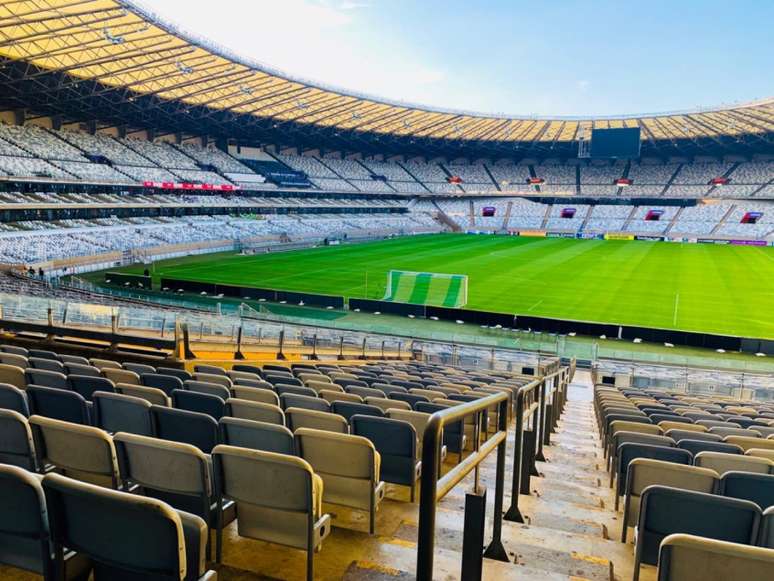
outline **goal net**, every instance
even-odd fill
[[[467,275],[389,270],[385,294],[383,300],[395,302],[456,308],[462,307],[467,303],[468,285],[468,279]]]

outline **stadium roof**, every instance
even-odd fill
[[[575,156],[578,139],[588,138],[593,127],[642,127],[643,154],[668,155],[772,152],[774,148],[774,99],[717,109],[603,118],[550,118],[498,115],[436,109],[357,94],[297,78],[245,58],[174,27],[129,0],[0,0],[0,103],[7,107],[28,109],[40,114],[58,115],[67,120],[97,120],[136,128],[153,127],[171,131],[234,138],[257,143],[278,143],[303,147],[404,153],[415,152],[460,155]]]

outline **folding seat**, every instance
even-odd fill
[[[268,403],[274,405],[279,406],[280,403],[278,394],[272,390],[268,389],[250,387],[238,385],[235,385],[232,390],[234,398],[264,403]]]
[[[173,376],[160,374],[153,372],[155,373],[144,373],[140,375],[140,383],[145,386],[160,389],[166,394],[171,396],[172,392],[176,389],[184,389],[184,382],[180,378]]]
[[[656,422],[659,427],[665,432],[672,429],[676,429],[699,432],[703,433],[708,431],[707,427],[695,424],[686,418],[681,418],[680,420],[674,421],[668,420]]]
[[[153,405],[157,405],[167,407],[171,406],[170,398],[162,391],[158,389],[144,386],[120,383],[115,386],[116,393],[144,399]]]
[[[376,382],[371,384],[371,388],[381,390],[385,395],[385,397],[389,397],[390,393],[408,393],[408,390],[404,387],[383,383]]]
[[[230,499],[236,503],[238,516],[237,523],[239,536],[306,550],[306,580],[314,580],[314,554],[331,530],[331,516],[322,512],[323,482],[307,461],[297,457],[219,444],[212,453],[217,497]],[[217,520],[216,541],[216,562],[222,562],[222,519],[219,515]]]
[[[303,382],[289,374],[285,375],[281,375],[273,373],[266,373],[264,377],[265,380],[273,385],[281,384],[298,386],[299,388],[304,386]]]
[[[225,373],[232,381],[233,384],[236,380],[259,381],[263,381],[260,375],[252,373],[241,371],[230,370]]]
[[[0,409],[0,464],[8,464],[20,467],[30,471],[37,471],[37,462],[32,434],[27,418],[21,414],[12,410]],[[2,532],[0,532],[0,539],[2,539]]]
[[[752,430],[744,429],[740,427],[732,427],[728,424],[726,425],[730,427],[713,427],[709,428],[709,433],[718,435],[724,438],[728,436],[733,436],[760,437],[760,434]]]
[[[107,392],[111,392],[115,390],[115,384],[107,378],[90,376],[70,375],[68,379],[71,389],[82,396],[86,401],[91,401],[93,393],[97,391]]]
[[[138,363],[126,362],[122,364],[123,369],[134,372],[141,376],[144,374],[156,374],[156,368],[150,365]]]
[[[760,449],[770,449],[774,450],[774,440],[770,440],[759,437],[750,437],[730,435],[725,437],[723,441],[726,443],[737,445],[746,451],[746,450],[755,448]]]
[[[154,436],[153,425],[150,410],[152,404],[144,399],[122,394],[107,392],[94,392],[93,397],[93,414],[94,425],[110,433],[124,432],[147,436]]]
[[[89,366],[90,364],[89,360],[85,357],[73,355],[61,354],[58,357],[61,362],[66,365],[69,364],[82,365]]]
[[[7,365],[15,366],[22,369],[25,369],[30,366],[27,357],[20,355],[8,353],[0,353],[0,363]]]
[[[774,474],[761,474],[731,471],[725,473],[721,479],[718,493],[724,496],[748,500],[755,503],[764,511],[771,506],[774,506]]]
[[[396,419],[355,415],[350,419],[352,433],[366,438],[371,441],[379,454],[381,459],[379,478],[386,482],[410,487],[410,500],[413,504],[415,498],[415,485],[421,476],[421,463],[417,446],[417,432],[411,423]]]
[[[336,384],[332,383],[328,383],[321,381],[313,380],[315,381],[310,380],[305,382],[305,386],[313,390],[319,394],[323,391],[333,391],[337,392],[344,393],[344,389],[340,386]]]
[[[65,372],[67,376],[74,375],[96,377],[103,377],[99,369],[90,365],[84,365],[73,363],[65,363]]]
[[[156,374],[162,375],[173,376],[185,381],[192,379],[192,375],[187,371],[183,369],[172,368],[168,367],[156,367]]]
[[[231,398],[226,401],[226,416],[282,425],[285,425],[285,419],[284,414],[281,408],[275,405]]]
[[[685,533],[708,538],[744,544],[754,544],[757,538],[761,517],[761,511],[757,505],[748,501],[723,497],[712,494],[676,489],[663,486],[652,486],[643,491],[637,530],[633,581],[638,581],[641,563],[656,565],[658,561],[659,546],[666,537],[674,533]]]
[[[621,538],[621,542],[625,543],[627,539],[628,527],[636,525],[639,516],[640,500],[644,490],[653,485],[666,486],[683,490],[689,490],[711,494],[715,492],[719,481],[719,476],[714,470],[693,466],[640,457],[631,461],[628,467],[624,493],[624,501]]]
[[[300,428],[308,428],[345,434],[349,433],[349,426],[347,420],[343,417],[334,413],[290,407],[285,410],[285,415],[288,426],[290,430],[294,431]]]
[[[309,396],[286,393],[286,394],[280,396],[281,407],[284,409],[291,407],[316,410],[325,412],[330,411],[331,405],[322,398]]]
[[[774,549],[774,507],[768,507],[763,513],[761,531],[759,537],[758,543],[761,547],[765,547],[769,549]]]
[[[69,391],[70,387],[66,376],[62,373],[52,371],[29,368],[25,370],[24,375],[26,379],[27,385],[35,385],[60,389]]]
[[[233,371],[245,372],[253,374],[262,377],[263,375],[263,371],[260,367],[252,365],[246,364],[235,364],[231,367]]]
[[[404,387],[408,389],[416,388],[421,389],[424,387],[421,383],[413,381],[408,381],[396,379],[389,382],[393,385]]]
[[[731,421],[740,425],[744,429],[750,429],[759,426],[764,427],[768,427],[768,423],[766,423],[766,420],[761,420],[747,417],[739,416],[730,417],[727,421]]]
[[[269,372],[276,373],[278,372],[282,374],[290,374],[290,368],[286,366],[274,364],[265,364],[262,368],[263,372],[265,373]]]
[[[194,366],[194,374],[202,373],[203,374],[211,374],[216,375],[227,376],[226,371],[224,368],[218,366],[198,364]]]
[[[676,445],[673,439],[667,436],[664,436],[625,431],[619,431],[610,439],[610,452],[608,455],[608,461],[607,468],[610,472],[610,481],[609,486],[612,488],[616,472],[612,469],[617,466],[618,448],[625,443],[631,443],[646,444],[667,447],[675,447]]]
[[[48,359],[56,361],[60,361],[60,357],[57,353],[47,350],[33,349],[28,350],[28,357]]]
[[[127,487],[138,485],[146,496],[158,499],[177,509],[193,514],[203,519],[209,528],[214,528],[215,519],[218,509],[215,503],[214,484],[209,457],[194,445],[125,433],[118,433],[113,437],[121,475]],[[209,556],[209,541],[207,551]]]
[[[208,414],[217,421],[225,415],[225,401],[217,396],[185,390],[177,389],[172,392],[172,405],[174,408]]]
[[[615,420],[610,425],[607,432],[607,438],[603,440],[603,450],[606,455],[610,456],[613,452],[610,443],[612,439],[617,433],[622,431],[631,432],[654,435],[663,435],[662,429],[656,425],[648,423],[643,423],[626,420]]]
[[[27,398],[24,391],[12,385],[6,384],[0,384],[0,410],[10,410],[21,414],[28,418],[30,414]]]
[[[348,421],[349,421],[351,417],[357,414],[379,417],[383,417],[384,413],[380,407],[359,403],[343,401],[336,401],[330,406],[333,413],[341,415]]]
[[[394,392],[388,395],[389,399],[394,399],[398,401],[403,401],[407,403],[412,406],[412,409],[418,409],[416,404],[423,403],[430,403],[430,399],[425,396],[408,393]]]
[[[245,379],[237,378],[233,380],[234,386],[242,386],[259,388],[273,390],[273,385],[270,383],[263,380],[251,380]]]
[[[335,401],[341,401],[359,403],[363,404],[364,400],[360,396],[353,394],[343,392],[326,390],[321,390],[318,395],[321,398],[332,405]]]
[[[769,474],[774,466],[774,461],[763,458],[744,455],[705,451],[696,455],[694,459],[694,465],[709,468],[714,470],[722,477],[726,472],[735,471],[740,471],[764,474]]]
[[[214,581],[217,577],[215,572],[206,570],[203,552],[208,537],[206,524],[197,516],[176,510],[160,500],[106,489],[65,478],[57,474],[48,474],[42,479],[50,521],[55,560],[60,560],[64,547],[77,547],[78,552],[94,561],[94,576],[96,581],[111,579],[161,579],[193,581]]]
[[[722,442],[724,438],[716,434],[706,433],[689,430],[685,430],[673,428],[665,432],[664,435],[670,437],[679,444],[680,440],[687,439],[714,442]]]
[[[121,363],[112,360],[108,360],[97,358],[90,358],[89,361],[92,366],[96,367],[101,370],[108,368],[115,369],[122,369]]]
[[[319,372],[302,371],[296,374],[296,377],[300,380],[305,384],[310,381],[314,381],[324,383],[332,383],[332,380],[330,378]]]
[[[396,409],[411,410],[411,406],[406,402],[400,401],[393,399],[378,397],[365,397],[365,404],[378,407],[386,413],[390,409]]]
[[[690,419],[695,423],[700,420],[707,420],[712,421],[718,417],[707,412],[688,412],[683,414],[683,416]]]
[[[118,383],[123,383],[141,385],[140,376],[135,372],[122,369],[108,368],[103,368],[102,371],[103,376],[117,384]]]
[[[384,392],[378,389],[368,387],[356,386],[350,386],[344,388],[346,392],[357,395],[364,399],[367,397],[372,397],[385,398],[386,396]]]
[[[774,552],[764,548],[704,538],[699,536],[683,534],[672,534],[665,538],[661,545],[658,566],[658,581],[724,581],[737,578],[747,581],[767,581],[771,579],[771,573],[774,568]]]
[[[25,357],[25,358],[29,356],[29,351],[25,348],[17,346],[9,345],[0,345],[0,351],[4,353],[14,354],[19,355]]]
[[[692,453],[694,456],[700,452],[709,451],[733,454],[743,454],[743,450],[738,446],[721,442],[701,440],[684,439],[677,443],[678,448],[686,450]]]
[[[426,389],[411,388],[409,391],[410,394],[418,395],[422,395],[426,397],[431,401],[435,399],[444,398],[448,395],[444,393],[444,392]],[[454,397],[462,397],[462,394],[452,394],[449,399],[454,399]]]
[[[618,447],[618,456],[615,471],[617,481],[615,495],[615,510],[618,510],[620,497],[625,494],[629,464],[635,459],[642,458],[671,462],[675,464],[692,465],[692,456],[689,451],[668,447],[645,444],[629,443],[625,443]]]
[[[62,565],[64,574],[60,577],[56,575],[49,534],[49,521],[45,495],[39,477],[19,467],[0,464],[0,512],[3,516],[3,525],[0,534],[0,564],[34,573],[47,580],[54,579],[73,579],[86,576],[90,570],[88,560],[71,551],[64,552]]]
[[[28,368],[38,369],[58,372],[59,373],[64,373],[65,369],[63,364],[57,360],[35,357],[31,357],[27,359],[28,364]]]
[[[465,448],[468,440],[465,434],[464,420],[445,425],[443,433],[443,443],[449,451],[458,454],[458,463],[462,458],[462,452]],[[432,403],[426,402],[418,402],[414,409],[417,411],[431,414],[449,408],[447,404]]]
[[[193,373],[193,381],[200,382],[210,383],[219,385],[229,390],[233,387],[233,383],[229,377],[225,375],[200,373]]]
[[[752,448],[744,452],[744,455],[762,458],[766,458],[774,461],[774,450],[762,449],[756,448]]]
[[[764,426],[750,426],[750,430],[757,432],[764,438],[768,438],[774,434],[774,426],[762,427]]]
[[[336,378],[333,382],[342,387],[346,390],[350,387],[369,388],[369,383],[359,379],[341,378]]]
[[[380,478],[380,457],[373,444],[367,438],[346,434],[341,434],[305,428],[301,428],[295,431],[295,439],[299,456],[308,462],[314,471],[323,481],[323,501],[369,512],[369,532],[374,535],[376,510],[384,495],[385,487]]]
[[[30,385],[26,391],[31,414],[84,425],[91,424],[89,407],[85,399],[79,394],[73,391]]]
[[[285,394],[290,394],[310,397],[314,398],[318,398],[318,392],[313,389],[306,387],[302,387],[277,383],[279,384],[274,385],[276,392],[280,397]]]
[[[151,415],[153,423],[155,436],[162,439],[194,445],[207,455],[218,443],[218,424],[211,416],[201,413],[153,405],[151,409]]]
[[[227,399],[231,396],[231,389],[222,385],[209,382],[194,380],[189,380],[184,383],[184,389],[201,393],[218,396],[225,401]]]
[[[219,422],[220,440],[222,444],[288,455],[295,455],[295,445],[292,432],[285,426],[276,424],[243,419],[241,418],[223,417]]]
[[[720,420],[698,420],[694,423],[697,425],[701,425],[709,429],[710,433],[712,433],[712,429],[717,427],[720,428],[742,428],[737,424]]]
[[[73,478],[116,489],[119,487],[120,479],[113,440],[106,431],[92,426],[87,426],[34,415],[28,420],[32,431],[37,457],[38,466],[54,465],[57,472]]]

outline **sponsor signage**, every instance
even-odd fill
[[[757,246],[768,246],[767,242],[763,240],[730,240],[730,244],[734,245]]]
[[[707,244],[728,245],[731,241],[727,240],[713,239],[700,238],[696,240],[698,243]]]
[[[573,232],[547,232],[545,237],[552,238],[576,238],[576,234]]]
[[[605,240],[633,240],[635,239],[634,235],[630,234],[612,233],[607,233],[603,236]]]
[[[519,236],[530,237],[546,237],[546,232],[542,230],[521,230],[518,232]]]
[[[664,237],[660,236],[637,235],[636,235],[635,238],[636,240],[649,241],[664,241]]]

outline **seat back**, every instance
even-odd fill
[[[39,369],[27,368],[24,373],[26,379],[27,385],[36,385],[64,390],[69,390],[70,388],[67,378],[63,373],[59,372]]]
[[[717,434],[705,433],[690,430],[676,429],[671,429],[665,432],[665,436],[671,437],[677,443],[684,439],[699,440],[711,442],[722,442],[723,438]]]
[[[116,383],[123,383],[140,385],[141,383],[139,374],[129,370],[112,368],[108,367],[101,370],[104,377]]]
[[[47,579],[53,578],[52,563],[50,558],[48,514],[43,489],[39,479],[28,471],[16,466],[7,465],[0,463],[0,514],[4,515],[0,529],[0,563],[33,572],[43,576]]]
[[[368,440],[360,436],[336,433],[306,428],[299,428],[294,434],[299,455],[310,463],[316,473],[321,475],[325,481],[325,475],[332,475],[344,479],[351,479],[376,482],[379,477],[374,445]]]
[[[173,407],[180,409],[202,413],[209,415],[217,421],[225,415],[225,401],[219,397],[213,395],[180,389],[177,389],[172,392],[172,397]]]
[[[203,564],[187,561],[183,522],[180,514],[167,504],[155,499],[108,490],[87,484],[73,481],[56,474],[49,474],[42,480],[51,524],[51,535],[58,554],[64,546],[86,555],[110,571],[115,569],[141,577],[168,580],[197,579],[196,573],[203,573]],[[197,565],[201,566],[202,571],[196,571]]]
[[[201,364],[194,365],[194,372],[197,373],[209,374],[216,375],[227,376],[226,370],[224,368],[217,366]]]
[[[665,538],[661,545],[658,566],[658,581],[724,581],[728,579],[738,578],[747,581],[768,581],[774,568],[774,552],[764,548],[704,538],[699,536],[683,534],[672,534]]]
[[[378,389],[373,388],[369,387],[359,386],[344,386],[345,392],[357,395],[364,399],[367,397],[385,398],[386,396],[384,392]]]
[[[688,451],[666,446],[657,446],[648,444],[624,443],[617,449],[618,460],[618,464],[616,468],[618,478],[617,493],[619,496],[625,493],[629,465],[634,460],[638,458],[646,458],[679,464],[688,465],[692,464],[692,455]]]
[[[406,402],[393,399],[378,397],[365,397],[365,404],[379,407],[385,414],[388,410],[392,409],[411,410],[411,406]]]
[[[342,391],[333,391],[325,389],[318,392],[319,396],[330,404],[332,404],[337,401],[342,401],[358,403],[363,403],[363,399],[356,394],[346,393]]]
[[[286,394],[298,395],[316,398],[318,397],[318,392],[311,388],[285,384],[281,383],[278,383],[273,386],[279,397]]]
[[[774,461],[774,450],[756,448],[752,448],[744,452],[745,456],[750,456],[764,458]]]
[[[224,374],[193,373],[193,381],[215,384],[230,390],[233,386],[232,380]]]
[[[144,399],[122,394],[106,392],[95,392],[93,398],[93,413],[95,426],[112,433],[124,432],[147,436],[154,436],[153,425],[150,411],[152,404]]]
[[[60,361],[51,359],[34,357],[30,357],[27,361],[29,367],[37,369],[53,371],[60,373],[64,373],[65,369],[64,365]]]
[[[139,363],[126,362],[122,364],[123,369],[134,372],[141,376],[141,378],[143,374],[156,374],[156,368],[150,365]]]
[[[231,397],[231,393],[230,388],[223,385],[217,384],[210,382],[195,380],[187,380],[184,384],[186,390],[213,395],[219,397],[224,401]]]
[[[26,417],[13,410],[0,409],[0,464],[7,464],[20,467],[30,471],[37,471],[37,464],[32,433]]]
[[[666,537],[675,533],[685,533],[713,539],[745,544],[753,544],[757,538],[761,515],[759,507],[751,502],[698,492],[682,490],[663,486],[650,486],[642,494],[638,528],[637,552],[642,562],[653,565],[657,564],[659,546]]]
[[[719,493],[728,497],[744,499],[756,503],[763,511],[774,505],[774,475],[770,474],[766,474],[732,471],[725,473],[721,479],[720,484]]]
[[[73,391],[30,385],[27,389],[26,393],[28,400],[31,414],[52,418],[79,424],[87,425],[91,423],[89,410],[85,399],[79,394]]]
[[[709,451],[704,451],[697,454],[694,459],[694,465],[709,468],[714,470],[722,477],[726,472],[735,471],[740,471],[764,474],[768,474],[774,464],[771,460],[737,454],[732,454]]]
[[[26,417],[30,416],[28,401],[24,391],[10,384],[0,384],[0,411],[2,409],[15,411]]]
[[[384,417],[384,412],[379,407],[371,405],[342,401],[335,401],[331,407],[333,413],[342,415],[348,422],[353,415],[367,415],[379,417]]]
[[[10,384],[20,389],[25,389],[27,382],[24,369],[16,366],[0,363],[0,383]]]
[[[30,365],[26,356],[10,353],[0,352],[0,363],[8,365],[15,366],[22,369],[25,369],[30,366]]]
[[[226,400],[226,416],[245,419],[262,422],[273,423],[279,425],[285,425],[285,418],[282,409],[274,405],[233,398]]]
[[[285,410],[286,420],[289,428],[294,431],[300,428],[308,428],[327,431],[344,434],[349,433],[349,426],[346,419],[338,414],[298,408],[289,408]]]
[[[322,398],[310,396],[287,393],[280,396],[281,408],[286,409],[291,407],[314,410],[325,412],[330,411],[331,407],[329,403]]]
[[[280,404],[279,396],[274,391],[267,389],[237,385],[235,385],[233,389],[233,397],[240,399],[279,406]]]
[[[92,401],[93,393],[97,391],[104,392],[112,392],[115,388],[115,384],[109,379],[102,377],[75,375],[69,375],[68,377],[72,390],[81,395],[86,401]]]
[[[663,435],[663,431],[659,426],[652,424],[635,422],[623,420],[612,421],[610,425],[609,430],[610,435],[614,436],[617,432],[622,431],[633,432],[656,435]]]
[[[183,369],[172,368],[168,367],[157,367],[155,372],[161,375],[173,376],[178,378],[185,382],[186,380],[192,379],[192,375],[187,371]]]
[[[292,432],[284,426],[276,424],[229,417],[222,417],[219,423],[220,433],[220,441],[227,445],[288,455],[295,455],[295,445]]]
[[[162,391],[156,388],[129,384],[116,384],[115,389],[117,393],[143,399],[154,405],[169,407],[170,403],[169,397]]]
[[[54,465],[58,471],[73,478],[115,488],[119,486],[119,475],[114,445],[111,437],[102,429],[34,415],[28,420],[32,431],[39,467],[49,463]]]
[[[687,439],[683,439],[678,443],[677,447],[691,452],[694,456],[699,453],[705,451],[721,452],[731,454],[741,454],[743,453],[742,449],[738,446],[721,442]]]
[[[392,408],[386,412],[386,416],[392,419],[404,421],[409,423],[414,427],[418,442],[421,443],[423,439],[424,431],[431,414],[412,410],[403,410]]]
[[[207,455],[218,442],[218,424],[211,416],[207,414],[153,405],[151,409],[151,413],[156,437],[167,440],[190,444],[197,447]]]
[[[116,361],[97,358],[90,358],[89,360],[90,364],[99,369],[102,370],[110,368],[111,369],[122,369],[122,364]]]
[[[718,435],[724,438],[728,436],[738,436],[759,437],[760,435],[753,431],[739,427],[713,427],[709,428],[709,433]]]
[[[184,389],[183,379],[182,381],[179,377],[169,375],[165,375],[153,372],[154,373],[143,373],[140,378],[142,385],[159,389],[166,393],[170,397],[174,389]]]
[[[417,443],[417,433],[411,423],[392,418],[355,415],[351,419],[351,429],[353,434],[366,438],[373,444],[380,456],[380,464],[381,468],[379,478],[387,482],[405,485],[413,485],[416,475],[418,454]]]
[[[728,436],[724,438],[724,442],[738,446],[745,450],[756,448],[759,449],[770,449],[774,450],[774,440],[765,439],[760,437]]]

